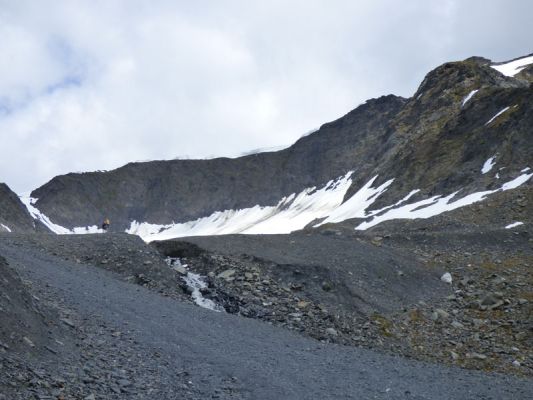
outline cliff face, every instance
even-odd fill
[[[319,130],[299,140],[289,148],[276,152],[255,154],[233,159],[155,161],[129,164],[112,171],[64,175],[55,178],[32,193],[38,200],[35,206],[56,223],[70,228],[97,224],[106,216],[112,220],[114,229],[125,229],[134,220],[161,224],[193,220],[221,210],[274,205],[283,197],[313,186],[319,187],[349,171],[354,171],[352,186],[345,196],[350,196],[372,177],[379,174],[376,185],[394,178],[394,182],[372,207],[378,208],[396,201],[414,189],[419,189],[418,198],[460,190],[464,192],[494,188],[498,182],[493,178],[497,170],[481,175],[480,168],[488,158],[495,156],[499,164],[498,178],[505,179],[514,175],[532,162],[533,90],[530,80],[531,68],[526,68],[514,77],[505,76],[490,66],[490,61],[477,57],[460,62],[446,63],[428,74],[413,97],[406,99],[392,95],[370,100],[337,120],[323,125]]]

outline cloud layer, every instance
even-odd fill
[[[210,1],[206,2],[148,1],[0,1],[0,179],[19,192],[33,189],[56,175],[68,172],[115,168],[130,161],[182,157],[234,156],[254,148],[288,145],[304,133],[346,113],[369,98],[391,93],[410,97],[427,71],[443,62],[479,55],[501,61],[532,52],[528,20],[533,11],[533,5],[527,1],[391,1]]]

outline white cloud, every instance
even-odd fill
[[[4,180],[19,192],[34,188],[57,174],[75,171],[114,168],[132,160],[163,159],[185,154],[195,157],[214,155],[235,155],[250,149],[290,144],[305,132],[340,116],[368,98],[390,93],[410,96],[427,71],[442,62],[476,54],[503,59],[527,53],[527,5],[520,6],[514,18],[502,18],[502,27],[495,32],[492,22],[483,17],[511,14],[510,6],[503,1],[439,2],[415,1],[400,5],[395,1],[279,1],[259,2],[237,1],[214,2],[138,1],[0,1],[0,171]],[[477,34],[464,41],[466,28]],[[472,9],[477,11],[476,21],[471,21]]]

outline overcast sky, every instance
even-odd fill
[[[368,1],[303,0],[181,1],[89,1],[0,0],[0,179],[18,193],[34,189],[56,175],[71,172],[115,168],[130,161],[184,157],[234,156],[253,149],[289,145],[303,134],[345,114],[369,98],[391,93],[410,97],[427,72],[441,63],[481,55],[498,62],[533,52],[531,25],[533,1],[450,0]]]

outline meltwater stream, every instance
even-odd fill
[[[198,306],[215,311],[220,312],[224,309],[211,300],[203,297],[201,290],[207,288],[207,285],[202,276],[198,274],[188,271],[187,264],[182,264],[180,258],[168,257],[167,256],[166,261],[169,266],[180,273],[186,272],[186,275],[181,277],[192,292],[192,297],[194,301]]]

